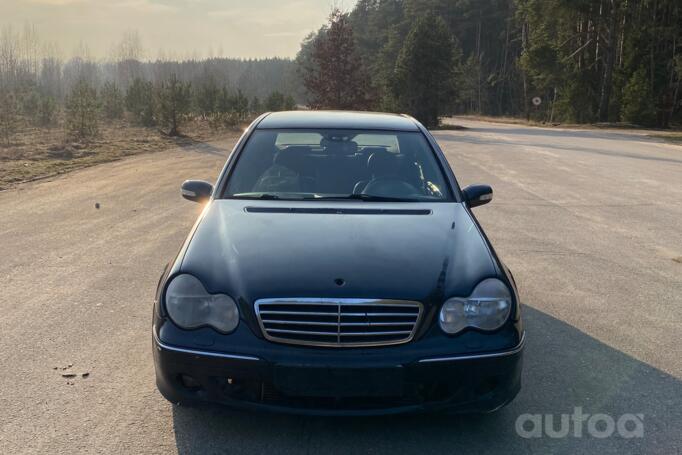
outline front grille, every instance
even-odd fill
[[[255,308],[259,323],[265,338],[271,341],[291,344],[340,347],[378,346],[405,343],[412,340],[422,314],[422,303],[411,301],[368,299],[285,298],[280,299],[264,299],[256,301]]]

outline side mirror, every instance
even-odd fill
[[[185,199],[195,202],[203,203],[209,200],[213,191],[213,186],[208,182],[200,180],[187,180],[182,184],[181,193]]]
[[[493,189],[488,185],[470,185],[463,190],[465,201],[471,209],[472,208],[486,204],[492,200],[493,196]]]

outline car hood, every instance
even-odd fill
[[[488,246],[468,211],[460,203],[417,203],[311,202],[215,200],[206,208],[182,259],[180,271],[198,276],[210,293],[226,293],[242,301],[251,302],[261,298],[284,297],[390,298],[425,302],[455,295],[467,295],[480,280],[495,275],[497,270]]]

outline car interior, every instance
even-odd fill
[[[278,144],[271,139],[269,144],[254,144],[245,151],[252,155],[239,164],[241,180],[232,185],[230,193],[299,193],[325,195],[357,195],[362,194],[387,197],[416,197],[442,198],[442,178],[432,162],[425,163],[423,146],[410,145],[408,140],[398,140],[395,145],[361,145],[350,136],[329,134],[321,137],[319,144]]]

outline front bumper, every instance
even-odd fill
[[[491,412],[510,402],[520,390],[524,336],[517,346],[509,350],[468,355],[429,357],[405,363],[372,359],[364,361],[361,355],[353,362],[337,359],[333,355],[296,358],[275,361],[259,357],[183,348],[161,342],[153,329],[153,345],[157,387],[164,397],[173,402],[211,401],[226,404],[232,407],[317,415],[368,415],[449,410],[456,412]]]

